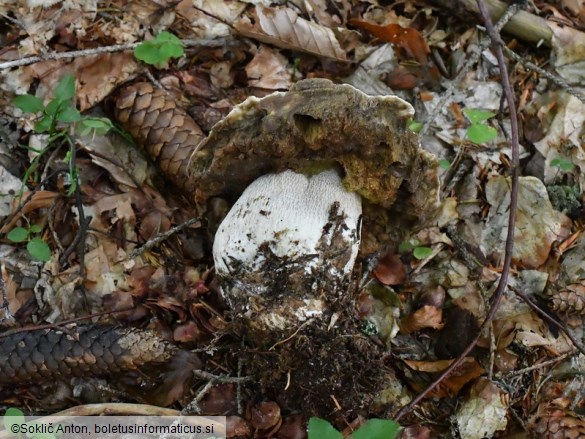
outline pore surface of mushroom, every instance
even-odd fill
[[[222,290],[235,312],[267,330],[281,330],[312,317],[322,316],[325,305],[323,295],[334,296],[342,293],[346,288],[359,249],[360,237],[361,199],[359,195],[349,192],[344,188],[340,177],[335,170],[328,170],[309,177],[289,170],[276,174],[268,174],[257,179],[244,191],[221,224],[216,234],[213,249],[216,271],[222,279]]]

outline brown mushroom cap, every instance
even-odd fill
[[[338,162],[345,172],[344,184],[347,189],[358,193],[371,203],[387,208],[394,205],[399,189],[404,185],[411,196],[411,203],[422,211],[428,210],[429,201],[437,202],[438,185],[435,159],[419,147],[417,137],[407,126],[414,113],[412,105],[395,96],[369,96],[349,85],[337,85],[325,79],[311,79],[298,82],[287,92],[278,92],[261,99],[250,97],[231,111],[223,120],[216,124],[209,135],[192,154],[188,171],[189,184],[199,202],[220,194],[238,195],[254,180],[262,175],[287,169],[292,169],[306,173],[315,173]]]

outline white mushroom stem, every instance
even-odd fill
[[[323,294],[340,294],[346,286],[357,256],[360,240],[361,198],[357,194],[346,191],[336,170],[328,170],[311,177],[291,171],[266,175],[254,181],[242,194],[221,224],[216,234],[213,249],[216,271],[222,280],[222,289],[235,312],[246,313],[251,319],[258,320],[269,329],[283,329],[293,323],[321,315],[324,309]]]

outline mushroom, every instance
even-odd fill
[[[388,381],[389,372],[384,365],[384,349],[362,333],[363,322],[357,313],[351,281],[358,253],[367,254],[399,244],[402,230],[408,230],[414,221],[423,222],[431,217],[438,198],[437,160],[419,147],[417,135],[409,130],[408,122],[415,112],[410,104],[395,96],[369,96],[349,85],[336,85],[325,79],[299,81],[287,92],[277,92],[260,99],[252,96],[237,106],[203,138],[176,103],[148,85],[137,84],[125,90],[117,101],[117,115],[128,131],[147,144],[146,148],[159,162],[164,172],[204,210],[216,196],[235,202],[215,234],[213,256],[222,291],[231,307],[231,333],[246,337],[246,343],[234,345],[237,361],[244,365],[244,373],[254,376],[264,394],[290,407],[302,408],[322,417],[342,407],[350,414],[370,405]]]
[[[327,170],[311,177],[288,170],[280,173],[262,176],[249,185],[226,216],[216,233],[213,249],[216,272],[221,278],[222,290],[229,302],[233,314],[246,319],[251,329],[265,337],[267,331],[282,332],[312,318],[323,318],[326,305],[323,295],[335,296],[343,293],[347,288],[359,248],[362,206],[360,196],[345,189],[336,170]]]

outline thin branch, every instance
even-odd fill
[[[0,70],[4,70],[10,68],[24,66],[43,61],[66,59],[90,56],[103,53],[110,53],[128,50],[132,50],[141,43],[129,43],[127,44],[107,46],[81,50],[64,52],[51,52],[38,56],[32,56],[16,60],[0,63]]]
[[[521,369],[514,371],[509,373],[503,377],[504,380],[519,376],[529,372],[549,366],[557,363],[574,354],[574,350],[573,352],[567,352],[559,356],[549,360]]]
[[[134,250],[130,256],[130,260],[140,255],[144,252],[154,247],[154,246],[167,239],[174,234],[175,234],[195,223],[199,222],[201,220],[198,218],[192,218],[170,229],[166,232],[159,234],[153,238],[147,241],[143,246],[138,248]]]
[[[502,48],[503,42],[493,24],[484,0],[477,0],[488,34],[491,39],[500,70],[501,80],[510,114],[511,134],[512,162],[511,166],[512,176],[507,236],[505,246],[505,253],[502,271],[496,291],[492,299],[489,311],[477,334],[472,341],[461,354],[436,380],[408,404],[401,409],[394,418],[396,422],[409,412],[461,364],[469,353],[474,349],[484,329],[489,327],[495,316],[507,286],[509,273],[511,268],[514,243],[514,231],[515,227],[518,193],[519,169],[519,138],[517,114],[513,91],[509,80],[507,67]]]
[[[471,67],[477,63],[484,49],[488,47],[490,43],[490,38],[485,38],[479,42],[478,47],[471,53],[470,57],[465,63],[456,76],[451,82],[449,86],[445,91],[431,112],[421,130],[419,135],[421,136],[425,135],[433,121],[435,120],[446,103],[453,93],[456,87],[464,78]],[[513,3],[511,3],[495,25],[496,30],[499,32],[520,9],[520,5]]]
[[[537,65],[529,61],[522,57],[512,50],[505,46],[504,45],[503,49],[506,55],[513,59],[517,62],[523,65],[530,70],[531,70],[546,78],[569,93],[577,98],[582,102],[585,103],[585,95],[574,88],[570,85],[563,79],[559,76],[551,73],[543,69]]]
[[[585,356],[585,348],[570,332],[566,326],[551,316],[545,311],[543,310],[536,304],[525,294],[517,288],[510,287],[516,294],[538,314],[543,318],[560,329],[571,341],[577,350],[578,349]]]

